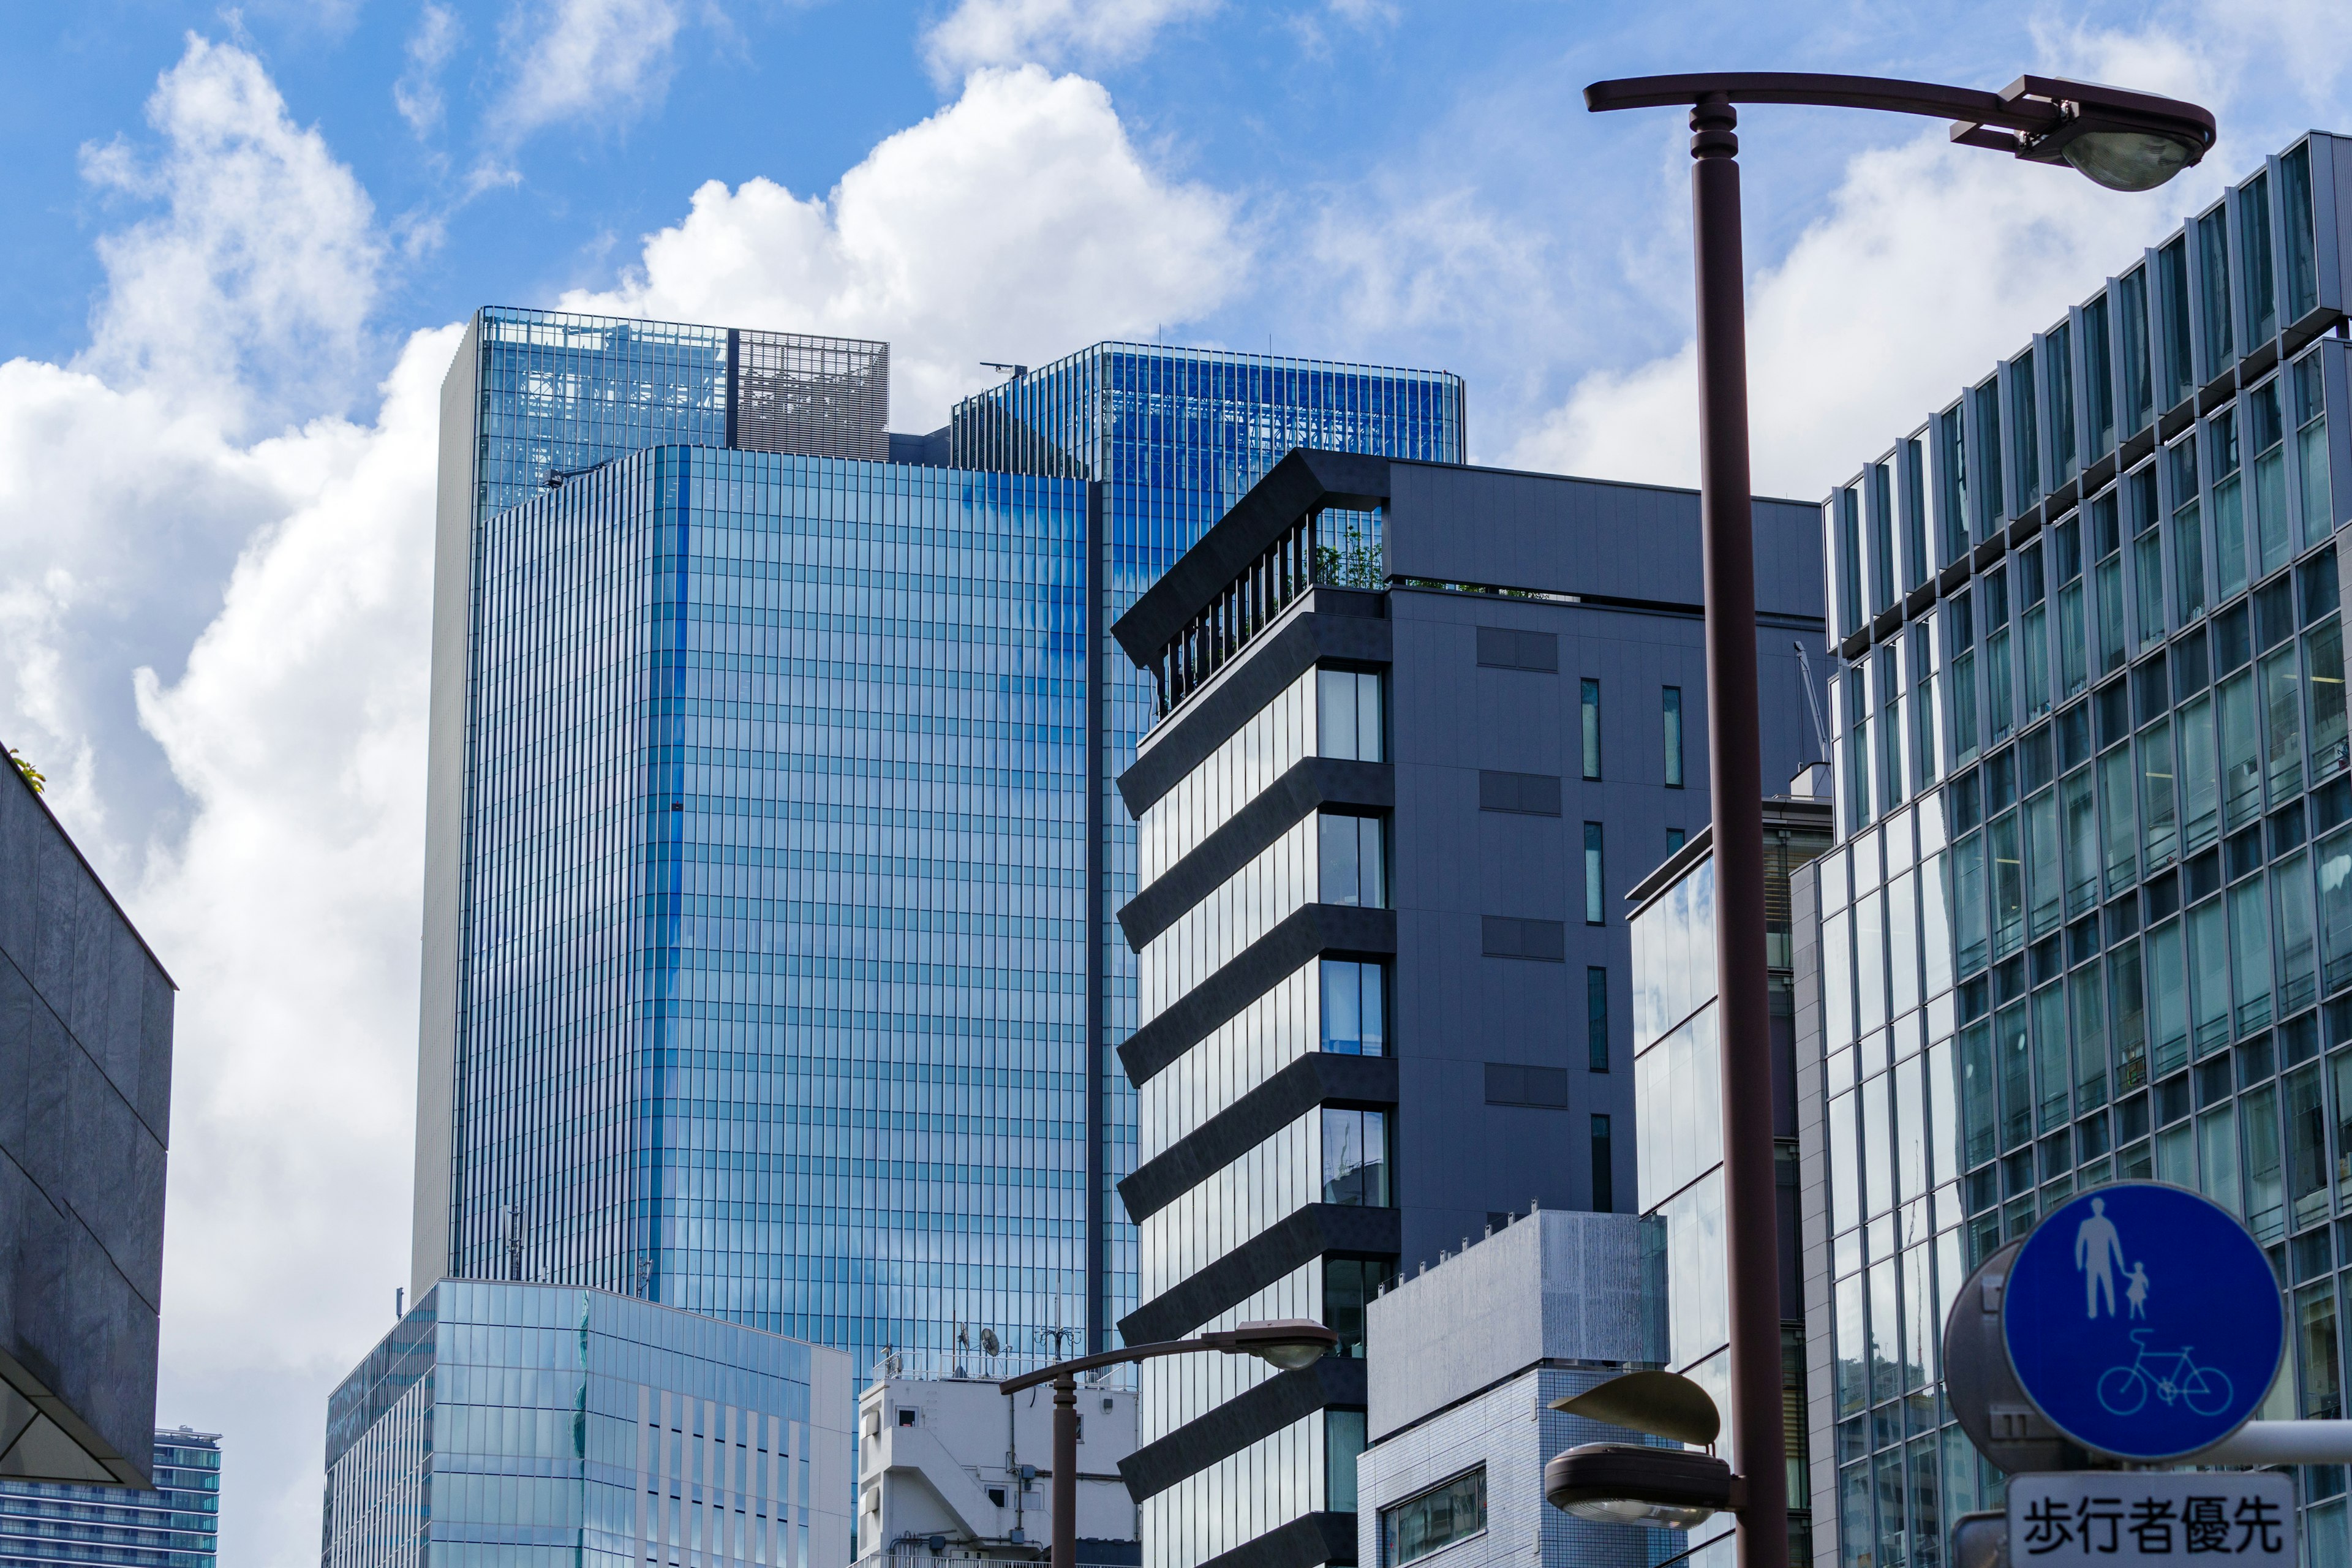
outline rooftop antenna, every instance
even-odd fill
[[[404,1288],[395,1287],[395,1321],[404,1317]]]
[[[509,1254],[509,1279],[519,1281],[522,1279],[522,1257],[524,1247],[522,1237],[522,1211],[520,1203],[507,1206],[508,1228],[507,1249]]]
[[[1792,645],[1800,660],[1802,680],[1819,754],[1815,761],[1827,761],[1827,750],[1824,723],[1808,656],[1801,641],[1792,640]]]

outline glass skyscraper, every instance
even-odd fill
[[[0,1564],[15,1568],[211,1568],[216,1563],[221,1475],[220,1436],[183,1429],[155,1432],[152,1451],[153,1489],[0,1480]]]
[[[1087,490],[1077,481],[665,446],[610,463],[495,516],[485,525],[476,637],[476,775],[465,992],[467,1084],[456,1126],[458,1272],[591,1284],[852,1350],[862,1372],[889,1349],[944,1348],[960,1322],[1033,1354],[1082,1318],[1083,582]]]
[[[1028,374],[957,410],[954,468],[862,459],[910,447],[935,462],[950,441],[888,437],[875,396],[886,345],[496,309],[478,315],[445,387],[414,1290],[445,1277],[546,1279],[618,1290],[853,1350],[863,1372],[886,1351],[942,1350],[991,1328],[1008,1354],[1036,1356],[1107,1323],[1103,1238],[1120,1212],[1108,1184],[1132,1164],[1132,1120],[1098,1054],[1103,1001],[1104,841],[1127,825],[1101,763],[1150,713],[1131,674],[1106,679],[1107,618],[1292,444],[1389,442],[1458,455],[1461,387],[1454,378],[1112,344]],[[1017,450],[1025,428],[1066,443],[1069,461]]]
[[[490,307],[470,321],[442,393],[434,608],[412,1296],[450,1273],[489,1273],[487,1248],[517,1241],[498,1229],[529,1223],[508,1196],[506,1216],[486,1218],[466,1207],[467,1155],[456,1141],[459,1121],[479,1115],[500,1089],[473,1075],[465,996],[478,936],[471,882],[478,813],[478,650],[488,521],[533,494],[612,459],[666,441],[866,459],[887,458],[887,343]],[[517,1131],[556,1118],[523,1115]]]
[[[1948,1419],[1937,1362],[1941,1327],[1969,1271],[2058,1203],[2106,1181],[2149,1177],[2198,1188],[2244,1218],[2290,1291],[2292,1352],[2262,1415],[2341,1415],[2340,1268],[2352,1258],[2352,777],[2347,777],[2338,526],[2352,513],[2341,196],[2352,141],[2314,133],[2263,165],[1836,490],[1824,508],[1832,598],[1838,847],[1793,879],[1813,1517],[1818,1554],[1853,1568],[1935,1568],[1958,1513],[2001,1505],[2004,1481]],[[2349,1550],[2342,1468],[2296,1471],[2308,1563],[2342,1563]]]
[[[1132,343],[1104,342],[1030,371],[956,407],[950,447],[957,466],[1080,477],[1100,485],[1101,524],[1091,607],[1092,676],[1103,695],[1090,713],[1089,842],[1099,847],[1088,871],[1087,1033],[1089,1039],[1087,1110],[1097,1163],[1088,1170],[1088,1331],[1094,1348],[1108,1347],[1116,1322],[1138,1303],[1137,1228],[1128,1220],[1115,1187],[1136,1166],[1136,1095],[1115,1054],[1138,1025],[1136,961],[1114,917],[1139,889],[1136,826],[1115,785],[1157,712],[1152,682],[1113,646],[1108,628],[1289,449],[1306,447],[1445,463],[1465,461],[1465,384],[1452,374]],[[1378,515],[1332,510],[1323,536],[1361,559],[1378,542]]]
[[[827,1568],[850,1557],[851,1365],[844,1354],[603,1291],[545,1285],[448,1280],[428,1291],[331,1394],[328,1413],[321,1568],[614,1568],[655,1563],[717,1568]]]

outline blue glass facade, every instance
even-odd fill
[[[851,1350],[862,1370],[890,1349],[946,1348],[957,1322],[989,1326],[1023,1352],[1083,1313],[1083,582],[1087,489],[1073,481],[665,446],[605,466],[490,521],[481,571],[475,805],[457,1140],[457,1272],[583,1282]]]
[[[216,1563],[221,1465],[220,1436],[184,1429],[156,1432],[152,1450],[153,1489],[0,1480],[0,1568],[213,1568]]]
[[[1136,1096],[1114,1054],[1138,1025],[1136,962],[1114,915],[1139,889],[1136,828],[1115,786],[1157,713],[1152,681],[1113,647],[1107,628],[1289,449],[1305,447],[1440,462],[1465,461],[1464,383],[1450,374],[1109,342],[1084,349],[959,405],[951,422],[951,450],[957,466],[1081,477],[1101,485],[1102,528],[1092,635],[1100,689],[1089,795],[1099,856],[1089,901],[1090,1104],[1097,1161],[1090,1174],[1088,1329],[1095,1346],[1108,1346],[1113,1325],[1138,1301],[1138,1237],[1114,1189],[1137,1163]],[[1379,518],[1330,512],[1324,525],[1327,539],[1360,538],[1360,556],[1377,547]]]
[[[1949,1422],[1940,1386],[1940,1329],[1969,1271],[2058,1204],[2103,1182],[2151,1177],[2200,1189],[2245,1220],[2289,1290],[2292,1352],[2262,1416],[2342,1415],[2341,1292],[2352,1283],[2352,817],[2340,603],[2352,487],[2339,182],[2352,173],[2352,141],[2315,133],[2273,157],[1832,494],[1822,511],[1832,599],[1838,848],[1793,879],[1812,1493],[1817,1546],[1848,1568],[1930,1568],[1957,1513],[2001,1505],[2005,1480]],[[2296,1471],[2306,1562],[2342,1563],[2352,1551],[2341,1467]]]
[[[850,1365],[840,1353],[605,1292],[553,1286],[449,1280],[431,1290],[336,1389],[329,1404],[321,1568],[548,1568],[653,1563],[819,1568],[848,1560]]]

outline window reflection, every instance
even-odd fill
[[[1379,963],[1325,958],[1321,963],[1322,992],[1321,1047],[1325,1052],[1376,1057],[1385,1054],[1385,965]]]
[[[1385,1207],[1391,1205],[1387,1117],[1384,1111],[1326,1107],[1322,1111],[1322,1202],[1347,1206]]]

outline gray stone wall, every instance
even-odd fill
[[[174,985],[41,801],[11,767],[0,767],[0,1476],[148,1486],[152,1447]]]

